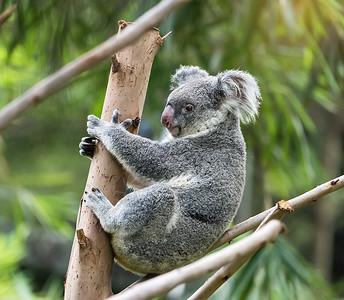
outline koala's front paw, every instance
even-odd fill
[[[88,118],[87,127],[87,131],[89,135],[95,137],[99,138],[100,135],[102,131],[102,129],[106,124],[106,122],[93,115],[89,115]]]
[[[80,155],[87,157],[91,159],[93,158],[96,146],[97,140],[96,138],[92,137],[83,137],[80,143],[79,142],[79,146],[80,152],[79,150]]]

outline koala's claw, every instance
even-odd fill
[[[118,118],[119,114],[120,116],[120,112],[117,108],[116,110],[114,110],[112,118],[112,123],[118,124],[119,123]]]
[[[97,140],[96,138],[92,137],[83,137],[79,145],[80,152],[79,150],[80,155],[87,157],[91,159],[93,158],[96,146]]]

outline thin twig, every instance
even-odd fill
[[[273,208],[266,216],[256,229],[257,232],[263,225],[264,225],[269,221],[270,221],[273,215],[276,211],[277,209],[278,211],[278,205],[276,204]]]
[[[222,266],[229,263],[234,265],[238,265],[238,262],[249,253],[250,254],[262,247],[268,242],[274,241],[278,234],[284,230],[284,225],[280,221],[272,220],[267,224],[258,232],[247,237],[234,244],[207,256],[191,264],[164,274],[141,283],[136,284],[126,291],[120,294],[107,298],[110,300],[117,300],[132,299],[139,300],[150,299],[167,292],[180,284],[202,276],[217,269]]]
[[[12,101],[0,111],[0,132],[4,129],[16,118],[26,111],[31,106],[39,103],[50,95],[59,90],[77,76],[81,74],[85,71],[94,68],[102,61],[135,41],[142,36],[142,34],[156,25],[166,16],[183,4],[192,0],[166,0],[160,2],[136,20],[135,24],[127,28],[119,35],[115,35],[103,43],[66,65],[56,72],[42,80],[23,94]]]
[[[171,31],[169,32],[162,37],[161,39],[164,40],[173,32]]]

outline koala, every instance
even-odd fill
[[[160,274],[185,265],[202,257],[218,239],[235,216],[243,195],[245,179],[246,145],[240,128],[240,122],[247,123],[254,120],[258,112],[261,98],[259,88],[255,79],[248,73],[238,70],[229,70],[211,77],[206,71],[194,66],[181,66],[171,78],[171,91],[161,117],[161,123],[167,130],[167,137],[161,141],[154,141],[130,133],[126,130],[134,121],[126,118],[121,124],[118,120],[119,111],[115,109],[111,122],[103,121],[93,115],[88,116],[87,131],[92,138],[84,139],[80,144],[80,154],[92,157],[94,148],[94,138],[99,139],[125,169],[129,174],[128,184],[133,187],[134,191],[126,195],[114,207],[98,188],[88,191],[86,205],[92,209],[104,230],[110,234],[116,262],[126,269],[138,274]]]

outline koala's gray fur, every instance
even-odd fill
[[[187,264],[203,256],[225,230],[236,213],[242,197],[244,186],[246,153],[245,144],[240,128],[240,121],[247,122],[255,119],[258,111],[260,96],[259,88],[254,78],[246,72],[235,70],[226,71],[215,76],[209,76],[207,72],[197,67],[182,65],[172,77],[173,90],[169,96],[161,121],[170,133],[169,138],[159,142],[133,135],[125,130],[133,122],[129,118],[119,125],[117,109],[114,113],[112,122],[105,122],[92,115],[88,117],[88,132],[92,137],[97,137],[125,168],[131,176],[128,183],[133,186],[141,188],[127,195],[114,207],[98,189],[93,189],[93,193],[88,193],[87,205],[92,209],[99,219],[104,230],[112,235],[112,244],[115,254],[115,260],[125,268],[139,274],[159,274]]]

